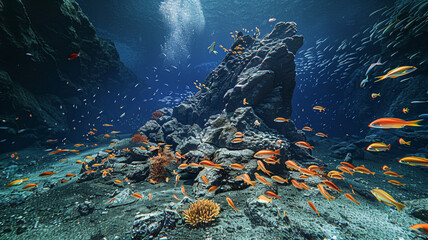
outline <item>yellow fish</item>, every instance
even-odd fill
[[[396,201],[394,198],[384,191],[380,189],[372,189],[371,192],[379,201],[379,202],[383,201],[386,205],[390,206],[394,206],[393,205],[400,211],[405,207],[405,205]]]

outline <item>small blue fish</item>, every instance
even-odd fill
[[[428,118],[428,114],[422,114],[417,117],[421,118]]]
[[[17,132],[18,134],[21,133],[25,132],[27,129],[22,129]]]
[[[9,128],[7,127],[2,126],[1,128],[0,126],[0,130],[7,130]]]

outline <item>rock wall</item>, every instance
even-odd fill
[[[59,1],[55,0],[38,1],[22,0],[0,0],[0,48],[2,55],[0,62],[0,120],[4,120],[1,125],[9,129],[0,130],[1,139],[8,139],[2,146],[14,141],[18,144],[29,144],[41,136],[51,135],[57,137],[63,136],[70,128],[69,121],[67,114],[72,105],[83,105],[79,97],[92,94],[99,88],[113,87],[125,82],[134,81],[135,76],[127,70],[119,60],[119,56],[114,45],[111,41],[97,37],[95,29],[74,0]],[[72,53],[80,53],[80,57],[70,62],[67,57]],[[27,129],[23,133],[18,133],[20,129]],[[92,108],[98,108],[95,103]]]
[[[287,134],[294,126],[293,122],[277,124],[273,120],[278,117],[290,118],[292,111],[291,102],[295,85],[295,70],[294,55],[303,43],[303,36],[296,35],[297,29],[295,23],[287,23],[281,22],[276,24],[271,33],[260,39],[240,33],[230,49],[237,51],[243,51],[242,55],[229,52],[218,67],[208,75],[204,82],[206,88],[202,88],[193,98],[181,104],[174,108],[173,116],[185,124],[191,124],[196,123],[202,126],[211,115],[220,113],[224,109],[228,112],[234,112],[238,107],[251,106],[259,117],[270,127],[276,129],[282,134]],[[243,104],[245,99],[248,104]]]

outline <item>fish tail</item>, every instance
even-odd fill
[[[378,79],[373,82],[378,82],[383,80],[388,77],[386,76],[388,75],[382,75],[384,76],[375,77]]]
[[[423,121],[423,119],[418,119],[420,120],[409,121],[408,123],[410,124],[407,126],[422,126],[418,124],[420,123],[419,122]]]
[[[411,145],[411,141],[409,141],[405,144],[408,145],[410,146]]]
[[[387,144],[388,150],[390,150],[391,146],[391,144],[389,144],[388,146]]]
[[[401,203],[396,202],[395,205],[397,207],[398,211],[402,211],[403,208],[407,206]]]
[[[279,149],[275,151],[274,152],[275,155],[280,155],[280,149]]]

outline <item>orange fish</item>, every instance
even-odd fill
[[[108,134],[105,134],[104,137],[108,138],[112,137]]]
[[[265,158],[261,159],[268,164],[278,164],[276,163],[280,164],[280,159],[275,159],[274,155],[273,157]]]
[[[280,197],[278,195],[271,191],[266,191],[265,194],[269,196],[274,197],[278,199],[280,199]]]
[[[61,183],[65,183],[69,181],[63,179],[62,178]]]
[[[180,178],[180,175],[177,174],[176,177],[175,186],[177,184]]]
[[[79,160],[77,161],[75,162],[79,164],[83,164],[86,163],[81,161],[81,160]]]
[[[215,164],[211,161],[207,160],[204,160],[202,161],[198,164],[202,165],[207,168],[214,168],[223,169],[222,166],[222,164]]]
[[[75,144],[74,147],[77,147],[84,146],[84,144]]]
[[[342,170],[342,171],[352,175],[355,173],[350,171],[353,170],[349,168],[344,166],[340,166],[336,168],[340,169],[338,170]]]
[[[315,209],[315,205],[310,201],[308,201],[309,206],[319,215],[320,215],[316,208]]]
[[[291,182],[294,187],[298,189],[303,189],[303,187],[298,183],[300,182],[295,181],[297,180],[292,179]]]
[[[239,211],[235,206],[232,200],[232,198],[231,200],[228,196],[226,199],[229,205],[237,211],[235,212],[239,212]]]
[[[334,190],[340,192],[344,192],[336,186],[333,182],[327,180],[323,180],[325,181],[321,181],[330,188]]]
[[[260,181],[260,182],[269,186],[272,186],[272,183],[267,182],[267,180],[263,177],[256,173],[255,174],[256,179]]]
[[[313,108],[314,110],[318,110],[319,112],[324,111],[325,111],[326,108],[321,106],[314,106]]]
[[[390,183],[394,185],[400,186],[404,186],[406,185],[402,183],[394,180],[389,180],[388,183]]]
[[[150,192],[148,195],[149,196],[149,200],[153,199],[152,198],[152,196]]]
[[[13,181],[6,186],[7,187],[16,186],[20,185],[25,181],[26,181],[30,178],[24,178],[26,179],[21,179]]]
[[[246,165],[243,165],[236,163],[232,164],[230,164],[229,167],[233,169],[239,170],[243,170],[241,169],[245,168]]]
[[[363,173],[366,174],[370,174],[374,175],[376,173],[369,171],[371,170],[369,170],[363,165],[360,167],[356,167],[352,170],[355,172]]]
[[[234,134],[236,138],[244,137],[244,134],[241,132],[237,132]]]
[[[32,184],[29,184],[23,187],[22,189],[25,190],[29,190],[34,188],[38,186],[38,183],[34,184],[35,183],[30,183]]]
[[[205,175],[202,175],[201,178],[202,179],[204,183],[208,185],[209,183],[209,182]]]
[[[292,170],[297,170],[297,172],[300,168],[300,166],[298,166],[295,162],[291,160],[288,160],[284,163],[288,166],[286,167]]]
[[[123,181],[117,179],[113,181],[115,182],[113,183],[119,184],[123,183]]]
[[[308,170],[309,169],[304,168],[300,168],[299,171],[300,172],[303,174],[310,176],[320,176],[317,172]]]
[[[288,183],[288,179],[285,179],[279,176],[271,176],[271,179],[275,180],[275,181],[280,183],[283,184],[284,182]]]
[[[65,175],[65,177],[75,177],[77,175],[73,174],[69,173],[70,174]]]
[[[313,150],[313,148],[315,148],[308,143],[303,141],[299,141],[295,143],[295,145],[300,147],[302,148],[309,149]]]
[[[252,181],[248,174],[244,174],[243,173],[242,178],[246,184],[247,183],[248,185],[252,185],[254,187],[256,183],[255,181]]]
[[[179,164],[178,169],[186,169],[188,166],[188,164],[184,163],[180,165]]]
[[[219,188],[219,186],[211,186],[208,190],[209,192],[213,192]]]
[[[380,118],[370,123],[368,126],[374,128],[390,129],[393,128],[402,128],[406,126],[422,126],[418,124],[424,119],[422,119],[411,121],[407,121],[397,118]]]
[[[104,204],[108,204],[116,200],[116,198],[113,198],[111,199],[107,202]]]
[[[389,171],[392,169],[386,165],[385,164],[382,168],[383,171]]]
[[[53,155],[59,153],[67,152],[70,150],[64,149],[59,149],[55,151],[49,153],[49,155]]]
[[[272,199],[269,198],[263,195],[260,195],[258,198],[258,200],[259,202],[267,204],[272,203]]]
[[[304,183],[302,183],[304,182],[300,183],[300,185],[303,189],[310,190],[311,188]]]
[[[236,138],[231,141],[233,143],[239,143],[244,142],[244,139],[240,138]]]
[[[136,198],[139,199],[143,199],[143,196],[141,194],[137,193],[133,193],[131,196]]]
[[[54,174],[58,173],[58,170],[57,172],[47,171],[48,172],[44,172],[39,175],[39,176],[43,177],[44,176],[50,176]]]
[[[261,169],[263,172],[270,176],[272,172],[267,170],[264,165],[262,161],[258,160],[257,163],[258,167],[257,170]]]
[[[189,167],[194,168],[198,168],[203,167],[199,164],[195,163],[191,163],[190,162]]]
[[[328,193],[324,188],[322,184],[318,184],[317,186],[322,195],[329,201],[332,200],[336,199]]]
[[[354,202],[358,204],[360,204],[360,202],[356,201],[353,197],[353,196],[347,193],[343,194],[345,195],[345,197]]]
[[[313,131],[313,129],[307,126],[306,126],[302,128],[302,130],[307,131]]]
[[[272,157],[276,155],[280,155],[280,149],[279,149],[275,151],[269,150],[261,150],[254,154],[254,157],[257,158],[261,159],[266,158]]]
[[[328,138],[328,135],[327,135],[323,133],[319,132],[315,134],[316,136]]]
[[[411,228],[417,232],[421,235],[426,236],[424,237],[428,237],[428,224],[426,223],[421,223],[423,224],[418,224],[410,226],[410,228]]]
[[[184,186],[181,186],[181,190],[184,196],[189,197],[185,194],[185,190]]]
[[[67,161],[69,159],[61,159],[57,161],[64,162],[62,161]]]
[[[407,141],[407,143],[402,137],[401,139],[400,137],[399,142],[401,145],[406,145],[410,146],[411,145],[411,141]]]
[[[390,171],[385,171],[383,174],[390,176],[403,178],[402,177],[404,176],[402,175],[400,175],[394,172]]]
[[[180,201],[180,200],[175,194],[171,195],[177,200]]]
[[[111,124],[103,124],[104,127],[113,127],[113,125]]]
[[[340,164],[342,164],[344,166],[349,168],[353,170],[353,169],[356,167],[351,164],[347,162],[340,162]]]
[[[300,175],[299,178],[302,179],[306,179],[310,177],[306,175],[305,175]]]
[[[91,171],[86,171],[83,173],[90,174],[98,172],[95,170],[89,170]]]

